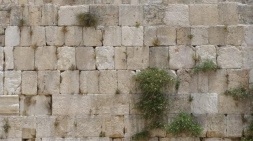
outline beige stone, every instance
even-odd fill
[[[196,57],[200,59],[199,61],[202,62],[207,59],[213,61],[213,63],[217,64],[216,63],[216,55],[217,57],[216,51],[216,47],[212,45],[203,45],[201,46],[197,46],[196,49]]]
[[[117,88],[120,92],[120,94],[130,94],[136,91],[136,80],[134,78],[135,74],[136,75],[134,71],[126,70],[118,70],[118,77],[117,75],[118,81],[118,88]]]
[[[42,14],[40,15],[42,15],[41,19],[42,23],[40,24],[45,25],[57,25],[58,21],[57,22],[58,10],[58,6],[50,3],[46,3],[48,4],[43,5],[41,9]],[[49,13],[51,14],[48,14]]]
[[[47,45],[54,46],[62,46],[64,43],[64,34],[62,30],[62,27],[52,26],[48,26],[44,29],[46,30],[46,41]]]
[[[177,73],[180,83],[178,91],[179,94],[183,94],[196,93],[198,92],[198,79],[197,75],[193,74],[192,74],[191,70],[180,69]]]
[[[29,5],[28,12],[29,10],[29,25],[34,25],[32,26],[36,25],[40,25],[41,23],[41,17],[42,19],[41,11],[41,7],[37,5]]]
[[[23,128],[22,131],[22,137],[26,139],[31,139],[35,137],[36,135],[36,129],[27,128]]]
[[[177,26],[189,26],[189,9],[188,5],[181,5],[177,4],[179,5],[168,5],[166,9],[164,21],[166,25]]]
[[[39,26],[35,26],[31,28],[31,33],[29,34],[33,34],[31,36],[31,45],[40,46],[45,46],[46,44],[46,40],[45,27]]]
[[[3,95],[4,93],[4,72],[2,71],[0,71],[0,95]]]
[[[133,27],[123,26],[122,29],[122,45],[127,46],[143,46],[143,27],[141,26],[137,28],[138,27]]]
[[[65,30],[63,29],[66,28],[67,32],[65,34],[65,45],[68,46],[79,46],[83,44],[82,41],[83,43],[82,38],[82,27],[75,26],[71,26],[65,27],[63,26],[61,29],[61,30]]]
[[[0,70],[4,70],[4,62],[5,64],[4,55],[4,48],[0,48]]]
[[[4,95],[0,96],[1,105],[0,106],[0,114],[3,115],[18,115],[19,113],[19,96],[17,95],[2,96]]]
[[[52,133],[54,133],[55,117],[51,116],[38,116],[36,119],[36,126],[37,124],[36,131],[36,137],[38,138],[42,138],[51,137],[55,134]]]
[[[4,47],[4,56],[5,58],[4,67],[5,65],[4,69],[6,70],[10,70],[14,69],[14,60],[13,51],[13,47]]]
[[[196,114],[207,114],[205,113],[213,114],[218,113],[218,95],[215,93],[197,93],[195,94],[191,94],[193,98],[193,101],[191,103],[191,111]]]
[[[243,131],[243,123],[241,115],[228,115],[226,118],[227,122],[226,127],[226,136],[229,137],[236,137],[241,136],[241,135]]]
[[[138,24],[142,25],[143,19],[143,6],[141,5],[121,5],[119,8],[119,24],[123,26],[136,26],[134,25]]]
[[[210,93],[215,93],[222,94],[227,90],[228,80],[227,76],[227,71],[223,69],[222,70],[218,70],[214,72],[210,72],[208,75],[209,75],[208,84],[208,89]]]
[[[249,69],[253,68],[253,57],[252,59],[253,55],[252,57],[253,49],[253,48],[242,47],[243,61],[243,63],[242,68]]]
[[[13,47],[14,46],[18,46],[20,43],[20,30],[18,26],[9,26],[6,28],[5,35],[5,46]]]
[[[127,69],[133,70],[140,69],[144,69],[148,67],[149,65],[149,48],[147,47],[128,47],[127,50]]]
[[[34,49],[33,49],[29,47],[16,47],[18,48],[14,48],[14,65],[15,69],[20,70],[33,70],[34,68]]]
[[[75,70],[76,66],[76,61],[75,57],[76,51],[75,53],[75,48],[71,47],[59,47],[61,48],[57,48],[57,59],[58,57],[57,68],[59,70]]]
[[[150,67],[156,67],[164,69],[168,69],[169,67],[169,47],[152,47],[151,49],[150,47],[149,59],[149,63]]]
[[[37,72],[35,71],[23,71],[22,74],[22,94],[29,95],[36,95],[37,93]]]
[[[218,66],[222,68],[241,68],[242,66],[242,54],[241,50],[236,47],[232,46],[226,46],[224,47],[218,48],[217,53],[218,56],[217,59]]]
[[[7,95],[17,95],[21,93],[21,71],[5,71],[4,80],[4,94]]]
[[[253,35],[253,26],[246,26],[245,28],[244,26],[244,31],[245,35],[243,36],[245,36],[245,40],[246,44],[252,46],[253,44],[253,39],[251,38]]]
[[[248,70],[236,69],[229,69],[228,71],[227,69],[228,79],[228,89],[232,89],[237,88],[240,86],[242,86],[247,87],[249,82],[248,80],[249,76],[249,72]]]
[[[115,93],[117,89],[117,71],[113,70],[102,70],[100,71],[99,80],[99,93],[104,94],[115,94]]]
[[[190,45],[191,43],[191,38],[195,38],[193,37],[195,36],[191,35],[191,29],[188,27],[181,27],[177,29],[177,44],[182,45]]]
[[[20,35],[21,33],[20,38],[20,46],[26,46],[26,47],[31,45],[31,37],[33,33],[32,32],[30,27],[26,26],[25,26],[21,28],[21,32]]]
[[[188,112],[191,110],[191,101],[190,103],[189,99],[191,95],[187,94],[181,94],[179,95],[174,95],[170,96],[170,103],[171,107],[170,105],[167,110],[169,111],[167,112],[173,113]]]
[[[60,72],[58,71],[38,71],[38,94],[59,94],[60,84]]]
[[[227,34],[228,34],[226,28],[228,27],[224,26],[217,26],[215,27],[209,27],[208,32],[209,44],[216,45],[224,45],[226,44],[226,40]]]
[[[97,69],[101,70],[104,69],[113,69],[115,68],[114,57],[114,48],[109,46],[104,46],[102,47],[96,47],[95,52],[96,50],[96,65]]]
[[[108,46],[120,46],[121,44],[121,27],[117,26],[108,26],[110,27],[105,27],[104,35],[103,40],[103,45]]]
[[[191,34],[193,37],[191,40],[192,45],[204,45],[208,44],[208,28],[206,27],[192,27],[191,30]]]
[[[176,43],[175,44],[176,40],[176,29],[172,27],[168,26],[161,26],[157,27],[157,38],[160,42],[160,45],[175,45]]]
[[[52,46],[46,46],[44,47],[38,47],[35,52],[35,67],[39,70],[52,70],[56,69],[57,65],[57,60],[56,47]]]
[[[94,28],[83,28],[83,44],[86,46],[101,46],[102,44],[102,34],[101,30],[98,30]]]
[[[99,78],[98,80],[99,75],[100,75],[98,71],[81,71],[80,76],[80,93],[83,94],[95,94],[99,93],[99,87],[98,89],[99,82]]]
[[[239,20],[238,11],[237,6],[238,8],[238,4],[236,3],[220,3],[218,4],[219,20],[220,24],[229,25],[234,25],[238,24]]]
[[[76,50],[76,61],[77,69],[80,70],[95,70],[96,65],[95,67],[96,57],[95,52],[93,47],[77,47]]]
[[[61,78],[60,89],[60,93],[63,94],[78,94],[79,92],[79,71],[65,71],[61,73]]]
[[[226,44],[231,45],[237,46],[241,45],[244,41],[244,28],[241,26],[230,26],[226,28],[228,28],[228,32],[226,40]]]
[[[127,48],[125,47],[115,47],[115,59],[114,57],[115,65],[115,69],[127,69]]]

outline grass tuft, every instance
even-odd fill
[[[208,59],[205,60],[199,64],[194,67],[193,70],[194,73],[204,72],[211,71],[215,71],[219,68],[218,67],[212,60]]]
[[[98,21],[98,19],[96,15],[89,13],[81,13],[76,16],[76,17],[79,24],[80,25],[86,27],[97,27]]]

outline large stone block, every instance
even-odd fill
[[[10,13],[10,25],[18,25],[19,18],[20,20],[22,17],[21,13],[23,12],[21,8],[21,6],[16,6],[18,5],[14,6],[14,4],[12,7],[6,6],[10,8],[6,8],[9,9]],[[28,12],[28,9],[27,10]]]
[[[82,27],[76,26],[71,26],[65,27],[63,26],[61,30],[66,30],[63,28],[66,28],[67,32],[65,34],[65,45],[68,46],[79,46],[83,44],[82,41],[83,43],[82,38]]]
[[[41,10],[41,6],[37,5],[29,5],[28,10],[29,14],[28,17],[29,25],[34,25],[32,26],[37,25],[41,25],[41,21],[42,15]]]
[[[50,137],[54,136],[54,131],[55,125],[54,127],[55,123],[55,117],[49,116],[38,116],[36,119],[36,137],[39,138],[43,138]]]
[[[238,6],[239,22],[241,24],[253,24],[253,18],[252,20],[253,12],[253,6],[251,5],[239,4]]]
[[[191,111],[195,114],[213,114],[218,113],[218,95],[215,93],[194,93],[196,94],[191,94],[193,98],[193,101],[191,103]]]
[[[37,72],[35,71],[23,71],[22,74],[22,94],[29,95],[36,95],[37,93]]]
[[[77,47],[76,50],[76,61],[77,69],[80,70],[95,70],[96,66],[95,67],[96,57],[95,52],[93,47]]]
[[[225,45],[226,43],[227,32],[226,28],[228,27],[222,26],[217,26],[215,27],[209,27],[208,32],[209,44],[216,45]]]
[[[191,40],[191,44],[194,45],[207,45],[208,43],[208,28],[203,26],[204,27],[192,27],[191,30],[191,34],[193,37]]]
[[[9,12],[7,11],[1,11],[0,14],[0,20],[1,20],[0,24],[6,26],[10,24],[10,19]]]
[[[219,19],[219,23],[225,25],[234,25],[238,24],[239,19],[238,12],[238,8],[237,10],[238,4],[236,3],[219,3],[218,5]]]
[[[4,48],[1,47],[0,50],[0,70],[4,70],[4,62],[5,64],[4,55]]]
[[[215,93],[222,94],[227,90],[228,80],[227,76],[227,71],[223,69],[219,70],[218,70],[214,72],[210,72],[208,75],[208,87],[209,93]]]
[[[20,46],[26,46],[26,47],[31,45],[31,37],[33,33],[32,34],[31,27],[27,26],[23,26],[21,29],[21,31],[20,35],[21,33],[20,38],[21,38],[20,41]]]
[[[164,21],[166,25],[177,26],[189,26],[189,9],[188,5],[181,5],[177,4],[179,5],[168,5],[166,9],[164,20]]]
[[[237,88],[240,86],[242,86],[247,87],[249,82],[248,80],[249,76],[249,72],[248,70],[234,69],[229,69],[228,71],[227,69],[228,79],[228,89],[232,89]]]
[[[245,35],[245,40],[246,44],[252,46],[253,44],[253,37],[252,39],[253,33],[253,26],[246,26],[244,30],[246,31],[244,31],[245,33],[244,37]]]
[[[141,115],[128,115],[124,117],[125,119],[125,137],[131,137],[135,134],[142,131],[144,129],[145,125],[144,119],[143,119]]]
[[[152,47],[150,48],[149,61],[149,66],[152,67],[156,67],[166,69],[170,68],[169,67],[169,47]]]
[[[115,65],[115,69],[127,69],[127,48],[125,47],[115,47],[115,59],[114,57]]]
[[[193,36],[191,34],[191,28],[187,27],[179,27],[181,28],[177,28],[177,37],[176,41],[177,39],[177,44],[180,45],[190,45],[191,43],[191,39],[189,38],[193,38],[189,36]]]
[[[242,44],[244,41],[244,28],[241,26],[229,26],[228,28],[227,26],[228,34],[227,32],[226,44],[238,46]]]
[[[4,69],[6,70],[10,70],[14,69],[14,62],[13,49],[15,48],[11,47],[4,47],[4,60],[5,58],[4,65],[5,66]]]
[[[31,44],[35,46],[45,46],[46,44],[46,40],[45,27],[39,26],[35,26],[31,28],[31,30],[30,34],[32,34],[31,37]]]
[[[177,73],[179,81],[180,81],[180,83],[178,91],[179,94],[185,94],[194,93],[198,92],[198,78],[197,76],[192,74],[191,71],[192,70],[188,70],[180,69]]]
[[[41,20],[42,23],[40,24],[45,25],[57,25],[58,21],[57,22],[58,10],[58,6],[50,3],[46,3],[48,4],[44,4],[41,9],[42,14],[40,15],[42,15]],[[49,13],[51,14],[48,14]]]
[[[121,44],[121,34],[122,36],[121,31],[122,33],[121,27],[117,26],[108,26],[110,27],[105,27],[103,41],[103,45],[108,46],[120,46]]]
[[[80,76],[80,93],[83,94],[95,94],[99,93],[99,77],[100,75],[98,71],[81,71]]]
[[[122,29],[122,45],[127,46],[143,46],[143,28],[142,26],[137,28],[138,27],[133,27],[123,26]]]
[[[102,44],[103,37],[102,36],[102,31],[94,28],[83,28],[83,44],[86,46],[101,46]]]
[[[45,28],[46,32],[46,41],[47,45],[54,46],[62,46],[64,43],[64,32],[61,30],[63,30],[62,27],[52,26],[48,26]]]
[[[226,136],[229,137],[240,137],[242,135],[243,129],[244,124],[242,120],[242,116],[240,115],[228,115],[226,118],[227,123],[226,124]]]
[[[58,71],[38,71],[38,94],[59,94],[60,82],[60,72]]]
[[[20,70],[34,70],[34,49],[33,49],[29,47],[17,47],[15,48],[14,49],[14,61],[15,69]]]
[[[160,25],[164,23],[163,20],[165,16],[166,6],[164,5],[159,5],[153,4],[155,5],[144,5],[144,25]]]
[[[75,48],[71,47],[61,47],[57,48],[57,56],[58,60],[57,65],[58,70],[69,70],[67,69],[74,70],[76,67],[76,56],[75,58],[76,51],[75,53]]]
[[[170,96],[170,106],[168,108],[168,112],[173,113],[188,112],[191,110],[191,101],[190,103],[189,99],[191,95],[187,94],[181,94],[177,95],[174,95]]]
[[[140,69],[144,69],[148,67],[149,65],[149,48],[147,47],[128,47],[127,50],[127,69],[131,69],[133,70]]]
[[[218,48],[217,55],[218,55],[217,60],[218,66],[222,68],[241,68],[242,66],[242,53],[240,49],[236,47],[232,46],[228,46],[224,47]]]
[[[39,70],[52,70],[56,69],[57,65],[57,54],[56,47],[52,46],[47,46],[45,47],[38,47],[35,52],[35,67]]]
[[[197,46],[196,49],[196,57],[199,57],[200,60],[199,61],[201,62],[205,60],[206,59],[208,59],[212,61],[216,64],[216,55],[217,57],[216,52],[216,47],[212,45],[204,45],[200,46]]]
[[[14,46],[18,46],[20,43],[20,30],[18,26],[9,26],[6,28],[5,35],[5,46],[13,47]]]
[[[119,8],[119,24],[125,26],[133,26],[137,24],[138,24],[142,25],[143,23],[143,6],[141,5],[121,5]]]
[[[99,93],[104,94],[115,94],[117,89],[117,71],[113,70],[102,70],[101,72],[100,70],[99,81]]]
[[[243,64],[242,68],[249,69],[253,68],[253,55],[252,57],[253,52],[253,48],[242,47],[243,60]]]
[[[192,68],[194,65],[195,64],[193,59],[192,57],[194,54],[194,52],[192,48],[188,46],[172,46],[170,47],[169,48],[169,57],[170,55],[169,65],[171,69],[177,69],[188,68]]]
[[[78,13],[79,14],[86,13],[89,11],[89,6],[87,5],[80,5],[78,6],[61,6],[59,9],[58,13],[59,17],[58,22],[59,25],[79,25],[77,18]]]
[[[7,95],[17,95],[21,93],[21,71],[5,71],[4,82],[4,94]]]
[[[19,115],[19,97],[18,95],[8,96],[2,96],[4,95],[0,96],[0,115]]]
[[[75,71],[65,71],[61,73],[60,91],[61,94],[78,94],[79,92],[79,71],[77,70]]]
[[[118,81],[118,87],[117,89],[121,92],[119,93],[127,94],[131,94],[135,92],[136,90],[136,82],[134,76],[136,75],[134,71],[126,70],[118,70],[118,77],[117,75]]]
[[[4,93],[4,72],[2,71],[0,71],[0,95],[3,95]]]
[[[105,46],[103,47],[96,47],[95,52],[96,50],[96,63],[97,69],[101,70],[104,69],[114,69],[115,64],[114,61],[114,48],[109,46]]]

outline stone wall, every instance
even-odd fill
[[[199,139],[185,136],[173,137],[160,130],[153,130],[151,141],[239,141],[251,118],[252,102],[248,100],[238,102],[223,94],[226,90],[240,86],[249,87],[253,82],[253,0],[247,0],[0,0],[0,123],[0,141],[118,141],[130,141],[132,135],[142,130],[144,122],[140,114],[136,109],[135,104],[138,99],[140,91],[137,87],[133,76],[141,70],[150,67],[158,67],[172,72],[181,82],[178,90],[166,91],[170,94],[171,104],[168,110],[168,121],[180,112],[192,113],[205,130]],[[212,59],[220,68],[214,72],[193,74],[191,70],[198,62],[196,55],[203,59]],[[86,28],[78,25],[76,15],[85,12],[95,13],[98,17],[99,23],[98,28]],[[189,97],[193,97],[193,101],[189,102]],[[155,46],[154,42],[160,43]],[[121,94],[116,94],[117,90]]]

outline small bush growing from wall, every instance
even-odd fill
[[[249,90],[248,91],[245,87],[241,86],[240,87],[227,90],[226,92],[225,90],[225,95],[230,96],[231,96],[235,99],[233,100],[239,100],[244,99],[253,98],[252,95],[253,88],[252,88]]]
[[[193,68],[193,72],[196,73],[201,72],[214,71],[218,69],[218,67],[212,60],[208,59],[205,60],[199,64],[197,65]]]
[[[98,23],[98,19],[96,15],[89,13],[81,13],[76,16],[78,17],[76,17],[79,24],[80,25],[86,27],[96,27]]]

